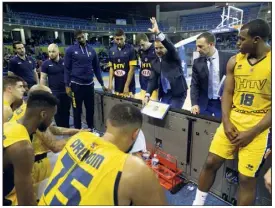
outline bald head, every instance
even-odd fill
[[[59,49],[57,45],[55,44],[50,44],[48,47],[48,51],[49,57],[51,60],[58,61],[59,57]]]
[[[47,92],[52,93],[51,89],[48,87],[44,85],[39,84],[35,84],[37,85],[34,85],[30,88],[29,93],[29,94],[34,92],[37,91],[43,91]]]

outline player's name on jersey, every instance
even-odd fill
[[[104,156],[103,156],[99,154],[91,153],[90,150],[87,149],[80,139],[75,140],[70,146],[75,155],[77,156],[79,160],[85,161],[85,163],[93,167],[94,168],[98,169],[104,160],[105,159]]]

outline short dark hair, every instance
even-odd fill
[[[5,91],[8,86],[14,86],[18,83],[16,82],[22,82],[24,85],[24,81],[21,77],[14,75],[9,76],[3,77],[3,90]]]
[[[75,30],[74,35],[75,39],[78,35],[83,34],[83,31],[81,30]]]
[[[205,38],[208,43],[214,43],[215,44],[216,43],[216,39],[214,35],[215,34],[213,34],[209,32],[205,32],[201,34],[197,37],[197,40],[201,38]]]
[[[114,36],[124,36],[125,34],[123,30],[119,28],[119,29],[116,30],[114,34]]]
[[[142,124],[142,115],[140,109],[131,104],[123,103],[119,104],[115,104],[117,105],[113,106],[108,115],[108,119],[112,126],[117,127],[121,127],[128,126],[126,125],[132,126],[135,128],[141,128]]]
[[[136,37],[136,43],[138,43],[139,44],[141,40],[145,41],[149,41],[149,40],[146,34],[144,33],[139,33]]]
[[[28,98],[27,101],[27,108],[49,108],[57,106],[58,102],[58,100],[55,96],[48,92],[40,90],[38,90],[30,93]]]
[[[241,27],[241,30],[248,29],[248,35],[253,38],[254,37],[258,36],[262,38],[265,41],[267,41],[269,37],[270,33],[270,28],[267,22],[261,19],[256,19],[247,23]]]
[[[25,45],[20,41],[14,41],[13,44],[13,49],[16,49],[16,45],[21,44]]]

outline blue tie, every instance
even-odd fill
[[[213,98],[213,69],[214,71],[213,67],[213,63],[212,60],[213,60],[212,58],[208,58],[209,63],[210,61],[209,69],[208,84],[208,98],[211,99]]]
[[[171,89],[169,81],[168,82],[167,78],[164,77],[162,71],[161,74],[161,82],[164,93],[167,93],[169,89]]]

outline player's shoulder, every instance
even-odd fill
[[[134,46],[131,44],[126,43],[125,45],[125,49],[126,48],[130,50],[135,50]]]
[[[44,61],[43,60],[42,67],[47,67],[49,64],[50,66],[51,60],[48,59]]]
[[[139,187],[140,186],[136,184],[136,181],[141,181],[139,182],[143,183],[143,181],[149,181],[154,177],[154,173],[152,171],[141,158],[138,157],[133,155],[129,155],[126,160],[122,171],[121,181],[123,184],[127,184],[127,185],[130,189],[133,188]]]
[[[35,59],[31,56],[27,56],[27,57],[29,60],[30,61],[35,62]]]
[[[150,170],[149,168],[144,161],[140,158],[136,156],[129,154],[125,162],[124,168],[123,172],[131,172],[131,174],[135,177],[139,177],[146,173],[149,169]],[[135,170],[134,172],[133,174],[133,170]]]
[[[64,50],[68,53],[76,49],[77,49],[78,45],[76,44],[74,44],[69,46]]]
[[[117,47],[115,43],[109,50],[110,51],[117,51]]]
[[[18,61],[18,56],[16,55],[14,56],[11,58],[10,57],[9,63],[14,63]]]
[[[20,124],[16,121],[11,121],[4,123],[4,128],[3,128],[5,136],[8,137],[12,137],[16,138],[17,137],[25,137],[29,138],[29,135],[27,129],[21,124]]]
[[[240,52],[230,58],[230,60],[235,60],[235,62],[241,61],[242,60],[246,60],[246,58],[248,54],[245,54]]]
[[[91,142],[91,141],[99,138],[98,136],[91,132],[80,132],[71,137],[67,144],[70,145],[70,144],[75,142],[77,140],[83,143]]]

